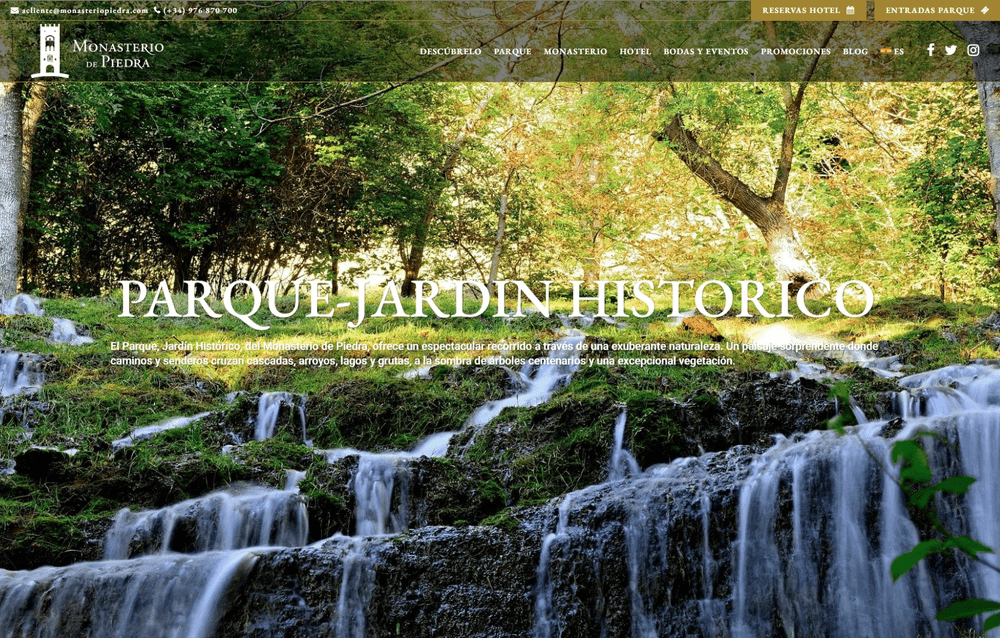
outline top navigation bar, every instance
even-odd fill
[[[1000,24],[1000,0],[897,0],[879,0],[623,1],[568,2],[561,0],[523,2],[437,1],[276,2],[29,2],[14,0],[0,4],[0,81],[48,80],[74,82],[140,81],[335,82],[468,81],[799,81],[813,68],[812,79],[822,81],[938,81],[1000,79]]]

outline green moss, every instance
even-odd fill
[[[505,531],[510,532],[516,529],[520,526],[520,521],[511,515],[506,510],[497,513],[483,520],[480,525],[497,527]]]
[[[494,480],[491,479],[479,484],[477,490],[483,500],[490,502],[504,502],[507,498],[507,492],[503,489],[501,485]]]
[[[51,334],[53,327],[52,318],[30,315],[0,315],[0,347],[8,347],[20,350],[36,349]]]

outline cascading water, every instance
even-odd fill
[[[135,429],[130,434],[123,438],[112,441],[112,449],[116,451],[123,448],[132,446],[138,441],[150,438],[155,435],[165,431],[184,427],[209,415],[211,412],[204,412],[191,417],[173,417],[159,423]]]
[[[26,572],[0,572],[0,631],[13,638],[59,638],[70,635],[103,638],[118,636],[144,636],[148,638],[203,638],[211,635],[226,607],[225,592],[249,572],[261,553],[275,550],[275,546],[301,546],[307,541],[308,523],[304,503],[296,491],[278,491],[252,486],[236,486],[227,490],[158,510],[134,513],[124,508],[116,517],[105,541],[106,560],[94,563],[79,563],[63,568],[48,567]],[[191,553],[176,554],[177,548]]]
[[[72,345],[83,345],[94,341],[92,337],[79,334],[78,326],[72,320],[63,318],[53,318],[53,329],[49,337],[56,343]]]
[[[302,433],[303,443],[311,446],[312,442],[307,435],[305,405],[305,396],[301,397],[296,402],[296,395],[286,392],[265,392],[259,397],[257,416],[254,422],[254,440],[261,441],[274,437],[278,419],[283,405],[297,411]]]
[[[38,389],[45,380],[45,374],[40,370],[42,358],[38,355],[9,351],[0,351],[0,396],[5,397],[32,392]]]
[[[365,610],[368,603],[374,578],[374,569],[370,558],[366,553],[366,543],[363,537],[348,539],[347,551],[342,560],[343,570],[337,606],[335,638],[365,638],[367,621]]]
[[[406,530],[409,523],[409,475],[406,460],[420,456],[445,457],[451,438],[458,432],[442,432],[430,435],[407,452],[399,451],[376,454],[347,448],[319,451],[331,463],[348,456],[359,455],[359,464],[351,481],[356,502],[356,535],[367,536],[398,533]],[[475,411],[466,421],[465,427],[476,428],[486,424],[506,407],[537,405],[549,399],[554,391],[566,383],[579,366],[569,360],[578,356],[585,335],[573,330],[569,335],[554,343],[544,361],[525,365],[517,376],[521,382],[516,392],[503,400],[489,402]],[[624,452],[620,462],[638,469],[628,452]],[[265,395],[261,396],[261,406],[265,405]],[[258,431],[263,418],[258,415]]]
[[[580,366],[579,361],[584,343],[585,335],[576,330],[566,330],[567,335],[553,343],[546,357],[540,361],[525,363],[518,372],[510,370],[514,383],[514,392],[504,399],[489,401],[475,410],[466,421],[463,427],[473,429],[473,435],[466,447],[470,447],[477,431],[495,418],[507,407],[532,407],[547,402],[556,390],[566,385]],[[429,456],[444,456],[451,440],[459,431],[437,433],[426,440],[428,446],[426,450]]]
[[[69,636],[100,638],[139,636],[146,638],[206,638],[212,635],[219,618],[226,609],[225,593],[231,583],[240,581],[253,566],[259,554],[251,549],[233,552],[212,552],[194,555],[174,555],[92,563],[79,563],[63,568],[44,567],[30,572],[0,572],[0,628],[4,636],[12,638],[62,638]]]
[[[480,427],[488,423],[507,407],[532,407],[548,401],[555,390],[565,385],[579,367],[578,362],[585,336],[577,331],[568,331],[568,335],[555,342],[546,357],[539,363],[526,363],[517,374],[521,382],[515,392],[504,399],[488,402],[472,413],[466,423],[466,427]]]
[[[947,571],[921,565],[893,584],[888,567],[894,558],[912,548],[922,538],[909,516],[888,455],[893,442],[924,430],[936,431],[945,441],[924,440],[940,476],[964,474],[978,479],[964,499],[942,511],[949,529],[1000,549],[1000,378],[996,365],[975,364],[951,367],[902,379],[897,405],[907,420],[901,430],[896,422],[864,423],[843,436],[827,430],[779,438],[763,455],[739,448],[650,468],[638,476],[568,495],[573,509],[542,542],[549,588],[574,588],[588,579],[576,567],[570,581],[560,580],[554,542],[568,557],[575,550],[595,557],[594,579],[600,580],[624,554],[628,585],[627,635],[637,638],[696,635],[723,638],[806,636],[848,638],[894,636],[954,636],[954,626],[934,620],[935,612],[955,600],[971,596],[1000,600],[1000,577],[995,570],[956,557]],[[538,586],[536,602],[536,629],[570,623],[611,613],[606,609],[579,609],[571,599],[560,606]],[[569,630],[578,633],[606,633],[606,625],[582,624]],[[593,555],[594,547],[614,547],[611,557]],[[579,524],[568,528],[561,522],[570,517]],[[611,474],[622,465],[612,462]]]
[[[535,622],[533,638],[550,638],[561,635],[557,623],[557,619],[553,618],[552,609],[553,586],[551,579],[549,567],[553,543],[567,539],[568,518],[569,510],[572,500],[572,494],[567,494],[559,506],[556,529],[553,533],[547,534],[543,540],[536,577]]]
[[[353,454],[359,456],[359,463],[351,480],[355,499],[355,535],[343,560],[344,569],[338,603],[336,637],[341,638],[364,638],[366,623],[365,611],[375,570],[366,551],[368,538],[388,534],[405,532],[409,524],[409,472],[407,460],[420,456],[443,457],[455,432],[443,432],[430,435],[407,452],[370,453],[349,449],[320,451],[330,463]],[[566,383],[579,366],[566,360],[577,357],[584,337],[577,331],[553,344],[548,356],[543,362],[524,366],[518,374],[518,390],[506,399],[490,402],[475,411],[466,422],[465,427],[478,428],[487,423],[508,406],[533,406],[547,401],[554,391]],[[565,535],[566,518],[562,516],[560,529],[545,542],[548,547],[559,534]],[[539,565],[538,578],[542,580],[547,572],[547,565]],[[550,636],[547,629],[535,631],[539,638]],[[631,457],[624,451],[620,462],[628,463]],[[568,512],[568,498],[561,511]]]
[[[146,554],[176,551],[197,552],[238,549],[259,546],[300,546],[306,543],[308,536],[308,518],[304,503],[291,482],[291,489],[279,491],[252,485],[239,485],[195,499],[181,502],[159,510],[132,512],[126,508],[118,512],[105,539],[105,558],[110,560],[130,558]]]
[[[636,461],[628,451],[623,449],[624,437],[627,414],[624,408],[617,418],[615,423],[613,439],[613,446],[608,471],[608,480],[613,481],[640,474],[641,471]]]
[[[406,468],[399,465],[400,457],[388,454],[384,455],[364,454],[360,458],[358,467],[352,479],[356,503],[356,536],[367,536],[401,533],[407,529],[409,522],[408,484],[409,474]],[[398,502],[394,508],[394,493]]]

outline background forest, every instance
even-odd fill
[[[145,281],[202,279],[223,287],[235,279],[291,281],[307,275],[335,279],[345,284],[374,273],[408,282],[413,279],[553,279],[771,279],[774,275],[758,230],[736,208],[722,202],[653,134],[679,109],[698,143],[756,192],[765,192],[776,170],[785,112],[778,84],[474,84],[428,83],[407,85],[356,106],[313,117],[334,95],[339,104],[380,89],[380,84],[51,84],[37,131],[23,253],[22,288],[44,294],[96,295],[116,288],[119,278]],[[821,275],[833,281],[864,279],[877,293],[921,291],[952,301],[992,301],[1000,289],[996,240],[992,239],[988,157],[974,84],[890,84],[812,83],[805,94],[786,201],[792,221]]]

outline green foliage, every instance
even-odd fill
[[[920,542],[909,551],[895,558],[891,563],[890,572],[895,582],[928,556],[956,550],[971,560],[977,560],[980,553],[993,553],[993,549],[965,535],[954,535],[941,523],[934,500],[938,494],[964,495],[976,480],[967,476],[954,476],[932,484],[933,476],[926,451],[920,437],[930,434],[922,432],[913,438],[896,441],[891,450],[892,463],[901,462],[899,484],[906,492],[910,506],[925,513],[940,538],[932,538]],[[954,621],[1000,610],[1000,602],[971,598],[955,602],[939,611],[935,618],[942,621]],[[1000,626],[1000,612],[985,619],[983,627],[984,632]]]
[[[921,283],[935,285],[943,302],[949,293],[956,299],[990,299],[1000,292],[1000,277],[997,266],[1000,261],[991,222],[993,206],[988,187],[989,169],[985,130],[978,113],[968,108],[969,103],[975,104],[975,88],[971,87],[962,101],[938,101],[939,108],[930,130],[925,154],[909,164],[900,180],[904,199],[912,203],[919,212],[909,221],[912,257],[926,264],[927,272]]]
[[[853,382],[850,380],[838,380],[831,386],[830,395],[830,399],[835,401],[839,407],[839,413],[826,424],[828,428],[834,430],[841,435],[845,434],[844,426],[856,424],[852,411],[849,408],[852,397],[852,392]]]

